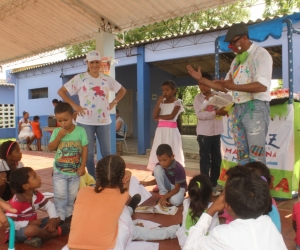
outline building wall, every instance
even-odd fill
[[[0,118],[4,118],[4,114],[7,112],[4,109],[5,105],[8,104],[13,104],[15,103],[14,90],[15,90],[14,86],[10,86],[0,85],[0,105],[1,103],[0,110]],[[11,128],[0,128],[0,139],[3,138],[14,138],[15,136],[15,128],[13,127],[9,127]],[[1,119],[1,125],[6,126],[5,120],[3,119]],[[11,126],[11,123],[9,123],[9,126]],[[10,122],[10,115],[9,117],[8,116]]]

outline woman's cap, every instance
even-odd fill
[[[94,50],[88,52],[86,57],[86,61],[101,61],[101,55],[98,51]]]
[[[248,35],[248,30],[247,26],[243,23],[238,23],[240,24],[233,24],[229,29],[224,40],[224,42],[230,42],[233,38],[237,36]]]

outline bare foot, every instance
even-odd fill
[[[28,145],[27,145],[26,149],[30,151],[32,151],[31,147]]]

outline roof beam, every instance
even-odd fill
[[[61,0],[61,2],[62,2],[80,14],[86,18],[87,18],[92,21],[98,25],[100,29],[106,32],[112,33],[117,31],[118,32],[122,30],[115,24],[107,20],[103,17],[99,16],[95,11],[91,10],[87,5],[83,4],[81,0]]]

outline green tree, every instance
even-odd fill
[[[138,28],[130,30],[124,33],[117,34],[118,38],[124,39],[126,45],[133,42],[145,40],[153,38],[180,34],[186,32],[201,29],[215,27],[236,22],[248,21],[250,14],[249,8],[258,0],[248,0],[246,1],[237,3],[203,11],[159,22]],[[93,40],[74,45],[68,46],[66,48],[68,58],[81,55],[90,50],[95,49],[95,41]],[[115,46],[121,45],[121,43],[115,40]]]
[[[272,16],[281,15],[291,14],[292,13],[300,10],[300,0],[265,0],[265,8],[263,16],[264,18]]]

